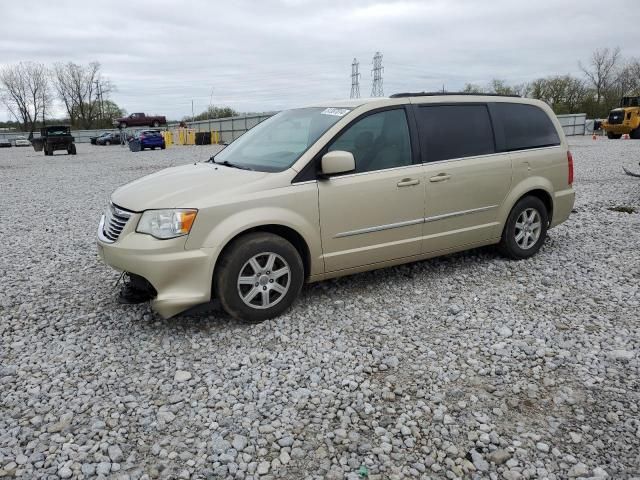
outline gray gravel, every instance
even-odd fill
[[[145,305],[121,307],[115,301],[117,274],[97,260],[94,235],[110,192],[121,184],[161,168],[207,158],[215,147],[181,147],[135,154],[117,147],[78,146],[78,155],[46,157],[29,149],[0,149],[0,475],[28,478],[325,478],[329,479],[480,478],[515,480],[526,478],[640,478],[640,213],[613,212],[609,207],[640,207],[640,181],[623,175],[621,165],[640,158],[640,142],[581,139],[571,140],[576,165],[577,209],[568,222],[551,231],[548,241],[536,258],[519,262],[507,261],[486,249],[306,286],[293,309],[278,319],[258,325],[245,325],[225,317],[213,304],[164,322]]]

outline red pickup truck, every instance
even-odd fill
[[[115,119],[112,123],[120,128],[125,128],[133,126],[143,126],[158,127],[167,123],[165,116],[146,116],[145,113],[133,113],[126,117]]]

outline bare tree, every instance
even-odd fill
[[[45,111],[51,102],[47,68],[43,64],[30,62],[22,62],[16,65],[10,65],[0,70],[1,99],[12,116],[21,124],[25,131],[29,131],[29,138],[33,137],[36,122],[41,115],[44,119]]]
[[[78,124],[85,128],[90,128],[99,117],[101,113],[101,101],[111,90],[111,84],[102,78],[100,72],[100,63],[92,62],[85,66],[71,62],[64,64],[60,63],[55,64],[53,79],[56,90],[67,111],[72,124]]]
[[[615,80],[616,72],[620,58],[620,48],[618,47],[612,50],[608,48],[598,49],[594,51],[588,65],[584,66],[580,61],[579,66],[584,73],[590,83],[592,84],[595,91],[597,103],[600,103],[605,93]]]
[[[640,60],[634,59],[628,62],[619,70],[614,83],[619,97],[626,96],[635,96],[640,95]]]
[[[461,90],[465,93],[473,93],[478,94],[485,93],[484,88],[479,85],[471,83],[466,83],[463,90]]]

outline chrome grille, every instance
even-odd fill
[[[110,204],[105,214],[105,217],[103,229],[103,234],[106,239],[114,243],[119,237],[128,220],[129,220],[133,213],[122,209],[112,204]]]

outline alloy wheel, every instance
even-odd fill
[[[240,270],[237,282],[237,288],[241,299],[247,306],[257,309],[266,309],[272,307],[281,301],[287,293],[291,282],[291,270],[284,258],[273,252],[264,252],[254,256],[246,262]]]
[[[542,222],[539,212],[533,208],[527,208],[519,215],[515,225],[515,240],[518,246],[523,250],[527,250],[534,246],[540,237],[542,229]]]

